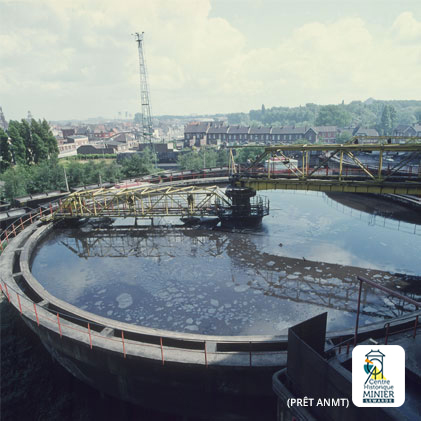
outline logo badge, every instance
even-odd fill
[[[404,404],[405,398],[405,351],[400,345],[359,345],[352,351],[352,399],[354,404],[359,407],[398,407]]]

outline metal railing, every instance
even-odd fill
[[[259,364],[259,356],[266,358],[270,355],[277,357],[285,354],[287,341],[278,339],[270,340],[237,340],[228,337],[224,340],[218,337],[213,340],[208,340],[181,338],[177,332],[174,336],[168,335],[154,336],[139,332],[135,330],[122,329],[111,324],[107,325],[83,318],[62,310],[45,307],[32,299],[0,278],[0,291],[6,298],[9,303],[19,310],[20,315],[28,318],[39,326],[43,321],[49,325],[61,337],[70,336],[71,332],[78,332],[85,335],[85,341],[91,350],[96,346],[107,346],[107,344],[120,344],[119,352],[125,357],[129,353],[136,355],[136,347],[147,347],[158,352],[163,366],[168,359],[167,355],[173,350],[181,350],[195,356],[194,362],[207,366],[212,364],[212,357],[228,357],[233,354],[247,359],[248,363],[241,366],[260,366],[266,362]],[[47,214],[51,214],[60,206],[60,202],[49,204],[46,209],[40,208],[21,217],[18,222],[12,224],[0,234],[0,254],[4,251],[10,241],[26,228]],[[106,331],[114,333],[110,336],[102,333]],[[174,361],[170,356],[169,360]]]
[[[364,277],[358,275],[359,287],[356,322],[354,335],[351,335],[344,339],[340,337],[338,342],[326,352],[337,350],[340,355],[343,349],[346,349],[346,354],[349,354],[351,345],[354,349],[357,344],[358,340],[359,318],[363,282],[374,288],[384,292],[385,293],[400,299],[410,304],[414,305],[417,309],[421,309],[421,303],[412,299]],[[419,314],[412,314],[404,317],[400,317],[397,321],[389,321],[383,324],[384,334],[384,344],[387,345],[390,335],[394,334],[413,331],[412,337],[415,338],[417,334],[417,330],[419,327]],[[398,330],[390,328],[394,325],[399,326],[406,326]]]
[[[188,353],[194,357],[194,361],[207,367],[212,364],[212,356],[223,356],[227,357],[234,354],[244,357],[248,362],[248,367],[261,366],[256,360],[261,355],[266,357],[269,355],[280,356],[285,353],[286,348],[281,350],[273,349],[282,346],[276,342],[248,341],[234,342],[230,340],[196,340],[182,339],[163,335],[151,337],[147,340],[136,340],[135,336],[141,334],[99,323],[64,312],[47,308],[31,300],[27,296],[22,294],[1,279],[0,284],[0,291],[13,306],[19,310],[20,315],[30,319],[39,326],[43,324],[57,333],[61,339],[65,336],[71,336],[72,331],[85,335],[85,340],[78,338],[79,341],[89,345],[91,350],[96,346],[109,348],[107,344],[119,344],[117,350],[125,359],[128,353],[135,355],[142,355],[136,351],[136,347],[149,347],[150,350],[155,351],[154,356],[159,358],[164,366],[166,361],[175,361],[170,357],[166,357],[171,350],[181,350]],[[209,349],[211,343],[213,350]],[[217,350],[222,347],[223,351]],[[100,332],[107,332],[107,335]]]

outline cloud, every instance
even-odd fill
[[[421,25],[410,11],[400,14],[396,19],[392,29],[382,32],[381,37],[372,31],[369,24],[360,17],[343,18],[328,23],[312,22],[297,26],[290,34],[277,42],[252,48],[245,34],[226,19],[210,16],[211,0],[93,0],[88,2],[80,0],[41,0],[37,1],[4,1],[0,3],[0,10],[4,23],[0,28],[0,95],[7,118],[21,118],[30,108],[34,115],[51,119],[96,116],[116,116],[118,111],[138,111],[139,83],[137,50],[132,33],[145,30],[145,51],[154,114],[178,114],[246,111],[263,103],[267,106],[303,104],[307,102],[330,103],[370,97],[389,99],[416,99],[421,97],[421,54],[418,41]]]
[[[404,12],[398,16],[393,24],[393,28],[396,32],[399,39],[406,41],[421,42],[421,23],[416,20],[411,12]]]

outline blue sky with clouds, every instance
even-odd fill
[[[145,47],[149,76],[153,114],[223,113],[249,110],[262,106],[292,106],[313,102],[322,104],[346,102],[371,97],[379,99],[421,99],[421,2],[417,0],[324,1],[318,0],[87,0],[0,0],[0,103],[8,119],[23,118],[30,109],[36,118],[59,119],[82,118],[97,116],[116,117],[119,111],[133,113],[139,110],[138,62],[136,44],[130,34],[136,31],[145,31]]]

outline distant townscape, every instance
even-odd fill
[[[273,107],[268,109],[263,105],[259,110],[252,110],[248,113],[236,113],[224,115],[195,116],[162,116],[153,118],[153,133],[147,139],[144,135],[141,114],[137,113],[133,119],[127,117],[132,115],[126,112],[126,118],[121,118],[124,113],[119,112],[120,118],[107,121],[87,122],[50,122],[51,135],[56,139],[58,151],[58,159],[80,155],[119,155],[140,154],[148,147],[152,146],[159,162],[176,162],[181,153],[204,148],[222,149],[230,146],[247,144],[261,146],[270,144],[313,143],[345,143],[352,137],[359,137],[363,143],[365,138],[371,138],[377,136],[391,136],[406,137],[421,136],[421,101],[378,101],[371,98],[363,102],[355,100],[349,104],[330,105],[324,106],[313,104],[297,107]],[[20,129],[18,121],[8,123],[0,107],[0,126],[4,131],[13,152],[13,145],[20,140],[15,138]],[[30,125],[33,118],[29,111],[27,118],[22,120]]]

